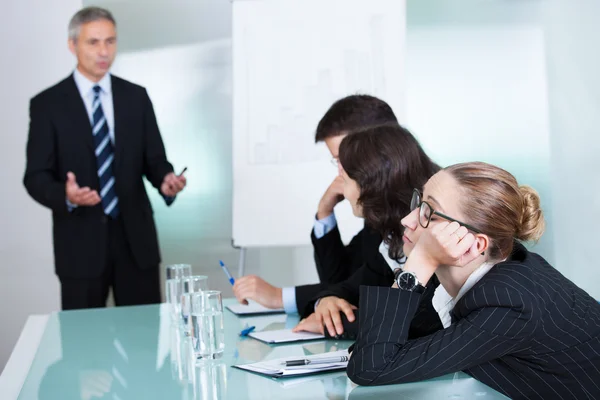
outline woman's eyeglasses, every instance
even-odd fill
[[[435,215],[452,222],[456,222],[468,229],[476,233],[481,233],[481,231],[467,224],[450,217],[439,212],[434,210],[432,206],[428,202],[421,199],[421,194],[418,189],[414,189],[410,207],[412,212],[417,208],[419,208],[419,223],[423,228],[427,228],[431,221],[432,216]]]

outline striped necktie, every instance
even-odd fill
[[[115,178],[113,172],[114,150],[110,138],[108,126],[102,107],[100,99],[101,86],[95,85],[93,88],[95,94],[92,107],[93,131],[94,145],[97,164],[97,172],[100,184],[100,193],[102,206],[105,214],[115,219],[119,214],[118,199],[115,187]]]

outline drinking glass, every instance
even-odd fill
[[[223,353],[225,344],[224,337],[224,323],[222,303],[222,295],[220,291],[205,291],[191,294],[190,331],[194,351],[197,359],[216,359],[221,357]]]
[[[191,265],[187,264],[174,264],[166,266],[166,300],[169,306],[171,317],[174,320],[181,315],[181,308],[182,280],[183,278],[191,276]]]
[[[197,362],[195,369],[194,392],[195,396],[194,397],[195,400],[220,400],[227,397],[227,368],[226,363],[222,360],[201,360]]]
[[[192,293],[196,293],[208,290],[208,277],[203,275],[193,275],[182,279],[181,306],[181,314],[183,321],[184,327],[184,331],[188,332],[188,319],[190,311],[190,296]]]

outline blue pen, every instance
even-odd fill
[[[227,275],[228,279],[232,286],[234,285],[235,281],[233,277],[226,266],[221,259],[219,262],[225,274]]]
[[[247,328],[246,328],[241,331],[240,336],[246,336],[255,329],[255,326],[251,326]]]

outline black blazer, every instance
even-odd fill
[[[320,282],[326,284],[335,284],[344,281],[354,274],[363,264],[366,260],[375,256],[378,254],[378,249],[382,239],[380,234],[374,230],[365,226],[351,241],[346,247],[343,243],[337,226],[318,240],[314,234],[314,229],[311,233],[311,239],[314,250],[314,257]]]
[[[512,256],[506,261],[496,265],[459,300],[451,313],[452,326],[415,340],[408,340],[408,330],[423,297],[419,293],[381,287],[361,287],[359,333],[347,370],[350,380],[362,385],[379,385],[418,381],[461,370],[509,397],[517,399],[600,399],[600,305],[584,291],[563,276],[540,256],[527,250],[521,244],[516,244]],[[420,314],[418,318],[438,318],[436,314]]]
[[[24,185],[33,199],[52,210],[55,265],[57,275],[61,278],[98,278],[105,267],[107,243],[107,220],[100,204],[93,207],[79,207],[69,212],[66,206],[65,184],[67,171],[72,171],[81,187],[87,186],[99,191],[99,187],[91,124],[82,99],[72,75],[56,85],[36,95],[30,102],[30,124]],[[150,98],[144,88],[112,75],[111,81],[114,111],[115,157],[113,167],[120,210],[129,244],[138,268],[156,268],[160,262],[159,248],[152,210],[144,185],[144,175],[158,190],[165,175],[174,170],[167,160]]]
[[[367,259],[376,257],[381,240],[380,234],[372,229],[365,227],[352,239],[348,246],[344,246],[337,226],[318,240],[314,235],[314,230],[311,235],[314,251],[314,256],[320,280],[318,284],[295,286],[296,303],[299,314],[304,317],[310,315],[314,310],[314,303],[317,295],[329,286],[343,281],[352,276],[363,267]]]

